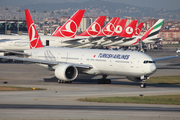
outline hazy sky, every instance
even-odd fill
[[[180,9],[180,0],[106,0],[107,1],[117,2],[129,4],[143,7],[159,8],[170,9]],[[73,2],[78,2],[89,1],[87,0],[0,0],[0,7],[13,6],[14,6],[18,7],[22,5],[26,5],[28,4],[41,2],[42,3],[57,3],[70,1]],[[102,0],[104,1],[106,1],[104,0]]]

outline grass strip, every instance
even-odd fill
[[[151,77],[150,79],[146,80],[146,82],[156,84],[165,84],[176,85],[180,85],[180,76],[162,76],[158,77]]]
[[[77,100],[79,101],[92,102],[107,103],[130,103],[145,104],[159,104],[174,105],[180,105],[180,95],[162,95],[158,96],[149,96],[139,97],[141,96],[137,97],[108,97],[92,98],[83,98]]]
[[[34,88],[26,87],[22,87],[8,86],[0,86],[0,91],[27,91],[40,90],[47,90],[43,88]]]

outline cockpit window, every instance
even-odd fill
[[[150,63],[155,63],[155,61],[144,61],[143,63],[145,64]]]

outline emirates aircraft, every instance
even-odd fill
[[[25,50],[23,54],[27,56],[27,58],[15,57],[4,56],[0,56],[0,58],[7,59],[11,59],[30,62],[39,64],[50,70],[55,70],[54,74],[59,80],[59,82],[63,82],[67,81],[71,83],[72,81],[76,79],[79,74],[102,75],[102,79],[98,79],[98,83],[111,83],[111,80],[105,78],[109,75],[113,75],[126,76],[129,80],[134,81],[142,81],[141,87],[146,87],[145,80],[156,71],[157,67],[155,61],[173,58],[175,58],[178,56],[173,56],[157,58],[153,58],[146,54],[140,52],[124,51],[117,51],[105,50],[91,49],[69,48],[46,47],[44,47],[41,41],[34,24],[32,20],[28,10],[25,10],[26,15],[26,19],[29,36],[30,44],[31,49]]]

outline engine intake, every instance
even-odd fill
[[[55,75],[58,79],[66,81],[72,81],[77,78],[78,72],[77,68],[70,64],[62,64],[58,66],[55,70]]]

